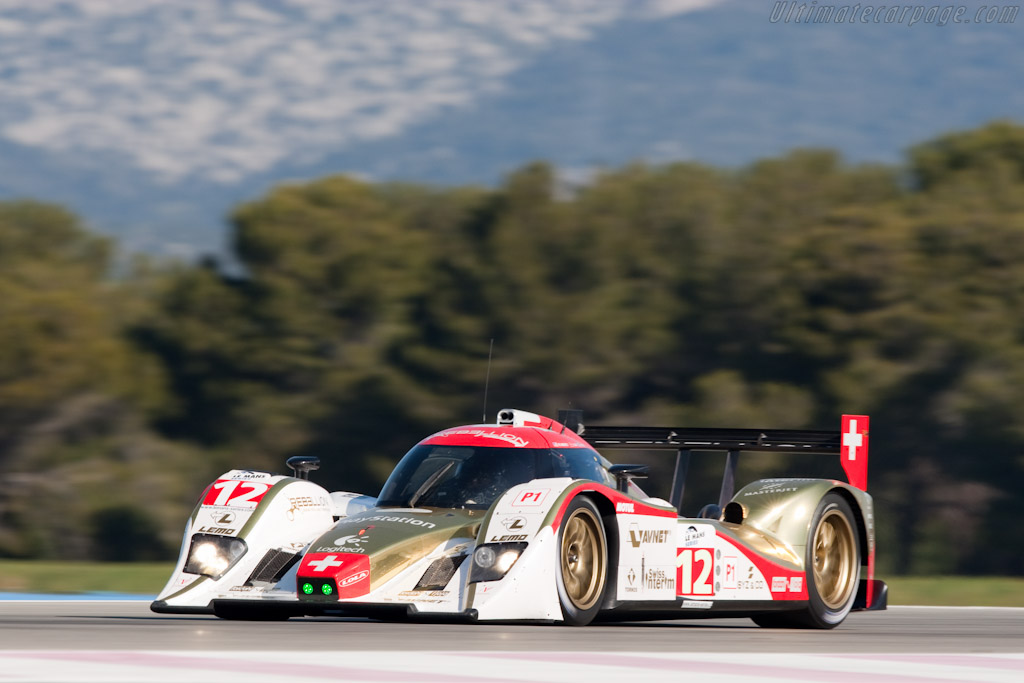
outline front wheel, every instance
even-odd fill
[[[585,497],[577,496],[570,504],[566,512],[558,534],[558,554],[559,566],[556,576],[557,589],[564,621],[571,625],[586,625],[592,621],[601,607],[607,582],[608,557],[606,536],[599,512],[593,503]]]
[[[827,629],[835,628],[845,619],[853,606],[859,582],[860,566],[860,550],[853,512],[846,500],[840,494],[830,493],[821,498],[811,522],[806,549],[805,569],[808,594],[808,607],[800,612],[790,613],[772,613],[753,617],[754,622],[763,627],[797,627]]]

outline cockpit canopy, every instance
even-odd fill
[[[529,448],[420,444],[407,453],[384,484],[377,504],[382,507],[423,507],[488,509],[499,496],[513,486],[538,478],[566,477],[590,480],[614,487],[614,478],[606,471],[610,463],[591,448]]]

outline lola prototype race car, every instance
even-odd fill
[[[853,610],[886,609],[887,586],[873,577],[875,545],[872,499],[867,492],[868,417],[843,416],[842,431],[754,430],[583,426],[580,411],[561,411],[558,421],[519,410],[501,410],[496,423],[448,428],[421,441],[400,461],[377,497],[327,490],[308,480],[319,459],[297,455],[288,461],[295,477],[247,470],[228,471],[206,489],[186,526],[180,557],[168,583],[150,607],[157,613],[209,613],[223,618],[278,619],[306,615],[362,615],[383,618],[421,617],[475,621],[542,621],[584,625],[595,620],[744,616],[765,627],[834,628]],[[817,453],[840,457],[850,483],[823,479],[761,479],[733,492],[737,461],[741,451]],[[691,451],[720,451],[726,454],[720,500],[690,519],[678,515]],[[598,451],[613,449],[674,451],[677,457],[670,501],[650,497],[633,481],[646,475],[647,466],[609,463]]]

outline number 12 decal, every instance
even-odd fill
[[[203,503],[204,505],[241,507],[246,508],[255,508],[267,491],[271,488],[270,484],[257,482],[234,480],[218,480],[211,487]]]
[[[714,560],[713,550],[706,548],[688,548],[679,550],[677,557],[677,595],[684,596],[714,596],[713,570]]]

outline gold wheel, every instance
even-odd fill
[[[600,526],[601,522],[588,507],[581,507],[572,512],[564,524],[561,543],[560,556],[562,577],[566,595],[576,609],[586,611],[594,606],[602,594],[606,578],[606,554]]]
[[[845,606],[856,586],[858,577],[856,537],[848,519],[838,508],[833,508],[823,513],[815,531],[813,545],[813,563],[814,581],[822,601],[829,610],[838,610]]]

